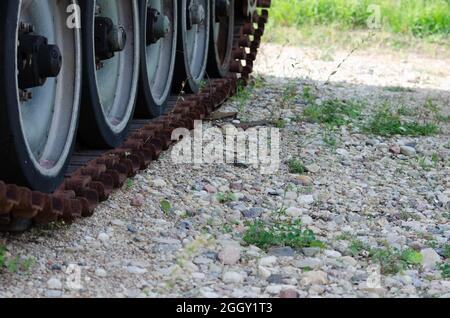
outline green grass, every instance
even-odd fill
[[[216,197],[218,202],[223,204],[231,202],[236,201],[236,196],[233,192],[229,192],[223,193],[221,192],[216,195]]]
[[[282,26],[293,26],[298,27],[320,25],[330,25],[336,28],[347,30],[352,29],[366,29],[368,19],[374,14],[368,9],[372,5],[378,5],[380,9],[380,15],[382,19],[380,27],[384,31],[403,34],[410,34],[416,37],[426,37],[431,36],[448,37],[450,33],[450,0],[404,0],[400,1],[384,0],[356,0],[352,1],[346,0],[277,0],[272,2],[271,19],[274,24]]]
[[[402,121],[401,117],[397,114],[392,113],[387,107],[383,107],[366,123],[364,130],[369,133],[376,135],[385,136],[403,135],[404,136],[428,136],[437,134],[439,131],[439,127],[432,123],[420,123],[416,121]]]
[[[450,264],[442,264],[440,265],[439,266],[439,270],[440,268],[442,278],[446,279],[450,279]]]
[[[268,223],[258,220],[250,223],[246,232],[243,237],[244,242],[250,245],[254,245],[262,249],[267,249],[276,246],[286,246],[294,248],[313,247],[324,247],[323,243],[317,240],[315,234],[310,230],[304,229],[300,221],[288,221],[284,222]]]
[[[304,109],[303,114],[304,119],[308,122],[325,124],[331,127],[339,127],[348,124],[357,119],[360,118],[362,107],[361,103],[354,101],[350,101],[334,99],[322,101],[320,104],[315,102],[311,103]]]
[[[7,258],[6,255],[6,251],[5,247],[1,246],[0,247],[0,272],[4,267],[9,273],[28,272],[35,262],[34,258],[30,257],[23,259],[19,258],[18,256],[13,258]]]
[[[370,252],[370,256],[372,260],[380,265],[381,269],[381,273],[387,275],[393,275],[405,270],[409,267],[416,267],[420,265],[423,259],[422,255],[418,252],[411,249],[407,249],[402,251],[391,247],[383,249],[375,249]]]
[[[303,174],[306,172],[306,168],[302,162],[300,160],[296,159],[290,159],[288,162],[288,168],[290,173],[295,174]]]

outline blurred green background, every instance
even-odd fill
[[[293,30],[300,31],[302,40],[320,37],[316,33],[322,33],[322,37],[331,37],[335,36],[337,40],[336,32],[352,32],[367,31],[367,20],[374,13],[369,10],[374,5],[378,6],[381,18],[379,32],[392,35],[399,41],[402,37],[406,37],[447,44],[450,38],[450,0],[272,0],[271,18],[269,27],[272,32],[269,36],[269,40],[276,42],[295,41],[296,36],[292,34]],[[290,29],[289,38],[285,35],[286,28]]]
[[[372,13],[368,11],[369,6],[374,5],[378,5],[380,9],[382,21],[382,29],[386,31],[401,33],[409,33],[416,36],[424,36],[437,35],[448,36],[450,33],[450,0],[444,0],[326,0],[272,0],[273,6],[271,12],[271,16],[274,22],[279,25],[284,26],[323,25],[334,25],[344,29],[367,28],[367,20]]]

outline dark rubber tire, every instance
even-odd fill
[[[28,149],[24,133],[21,127],[20,118],[20,103],[18,99],[17,65],[16,61],[18,16],[20,9],[20,1],[7,0],[0,2],[0,115],[0,179],[5,182],[29,187],[29,188],[43,192],[51,192],[57,188],[62,182],[69,163],[75,140],[75,136],[70,140],[70,144],[66,144],[65,149],[68,149],[67,155],[61,162],[62,164],[59,169],[51,174],[46,174],[39,170],[33,162],[32,157]],[[75,130],[72,134],[76,135]]]

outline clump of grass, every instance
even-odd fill
[[[300,221],[291,221],[271,223],[266,223],[260,220],[251,222],[243,238],[244,242],[250,245],[254,245],[262,249],[267,249],[274,246],[286,246],[294,248],[313,247],[324,247],[323,243],[316,239],[315,234],[310,230],[304,229]]]
[[[300,160],[296,159],[290,159],[288,162],[288,168],[290,173],[295,174],[303,174],[306,172],[306,168],[302,162]]]
[[[309,122],[325,124],[331,127],[339,127],[348,124],[357,119],[361,116],[362,105],[359,102],[334,99],[324,101],[320,104],[315,102],[309,105],[304,109],[303,114],[304,119]]]
[[[286,127],[286,122],[282,119],[281,118],[279,119],[274,121],[273,124],[276,128],[282,129]]]
[[[415,267],[421,264],[423,258],[420,252],[418,252],[412,249],[408,249],[401,251],[390,247],[383,249],[375,249],[370,251],[370,255],[371,259],[379,264],[381,268],[381,273],[387,275],[393,275],[405,270],[410,266]]]
[[[449,279],[450,277],[450,264],[446,263],[448,264],[440,264],[439,266],[439,270],[440,268],[442,278],[447,279]]]
[[[236,195],[232,192],[227,192],[225,193],[221,192],[216,195],[216,197],[218,202],[223,204],[231,202],[236,201]]]
[[[28,272],[30,268],[34,265],[35,262],[34,258],[30,257],[23,259],[19,258],[18,256],[11,259],[7,258],[6,255],[6,250],[4,246],[0,246],[0,271],[2,268],[6,268],[9,273],[18,273],[19,271],[24,272]]]
[[[282,108],[289,106],[292,101],[297,95],[297,84],[294,82],[289,82],[285,87],[282,93],[282,94],[281,98]]]
[[[439,128],[433,123],[421,123],[414,121],[406,122],[401,120],[400,116],[389,111],[386,106],[384,107],[376,113],[363,127],[365,131],[371,134],[383,136],[387,137],[396,135],[411,136],[428,136],[436,134],[439,132]]]

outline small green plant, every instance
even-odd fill
[[[6,258],[5,254],[6,250],[4,246],[0,246],[0,268],[2,268],[5,264]]]
[[[450,244],[446,244],[442,249],[442,253],[443,255],[446,259],[450,259]]]
[[[276,128],[281,129],[285,128],[286,126],[286,122],[282,119],[281,118],[275,121],[274,122],[273,124]]]
[[[297,85],[296,83],[292,81],[287,84],[282,93],[282,98],[281,102],[282,104],[282,108],[289,106],[292,101],[297,95]]]
[[[23,259],[19,258],[18,256],[11,259],[6,258],[6,251],[5,247],[1,246],[0,247],[0,269],[5,268],[10,273],[18,273],[19,271],[24,272],[28,272],[30,268],[34,265],[35,261],[34,258],[30,257]]]
[[[225,193],[221,192],[216,195],[216,197],[218,202],[223,204],[231,202],[236,201],[236,195],[232,192],[227,192]]]
[[[450,277],[450,264],[446,263],[447,264],[440,264],[438,267],[441,272],[441,274],[442,278],[447,279],[449,279]]]
[[[385,90],[390,92],[399,93],[409,92],[410,93],[415,91],[411,88],[399,86],[388,86],[390,87],[386,87]]]
[[[300,160],[296,159],[290,159],[288,162],[288,164],[289,172],[295,174],[303,174],[306,172],[306,168],[302,162]]]
[[[252,95],[251,90],[252,92],[252,87],[250,86],[247,87],[241,84],[239,84],[237,88],[237,90],[235,96],[231,98],[231,101],[236,102],[238,105],[238,113],[242,115],[242,114],[245,110],[249,102]]]
[[[394,114],[385,106],[372,117],[364,127],[365,131],[371,134],[383,136],[392,136],[396,135],[413,136],[428,136],[433,135],[439,132],[439,128],[433,123],[426,123],[422,124],[415,121],[407,122],[402,121],[399,115]]]
[[[336,149],[337,147],[338,141],[334,132],[334,130],[328,127],[324,130],[323,137],[323,141],[325,144],[327,146],[333,149]]]
[[[164,214],[168,215],[170,212],[172,208],[171,204],[170,202],[166,200],[162,200],[160,203],[160,206],[162,210],[164,213]]]
[[[303,99],[309,103],[313,103],[316,99],[316,97],[313,92],[311,86],[304,86],[303,88],[302,95]]]
[[[333,99],[324,101],[320,104],[315,103],[315,102],[309,105],[304,109],[303,114],[304,119],[309,122],[316,123],[326,124],[330,127],[339,127],[350,123],[359,118],[360,118],[361,114],[362,105],[358,102],[354,101],[349,101]]]
[[[130,178],[126,180],[125,186],[125,190],[127,191],[131,190],[134,185],[134,180]]]
[[[297,220],[295,221],[288,221],[282,222],[278,221],[274,223],[267,223],[261,220],[257,220],[250,223],[246,232],[243,238],[244,242],[250,245],[254,245],[260,248],[265,249],[275,246],[288,246],[293,248],[314,247],[319,247],[323,248],[324,244],[316,239],[315,234],[310,230],[303,228],[301,222]]]
[[[410,266],[415,267],[419,266],[423,260],[422,254],[412,249],[408,249],[401,251],[394,248],[389,247],[384,249],[374,249],[370,251],[370,256],[372,260],[380,264],[382,274],[391,275],[395,274],[402,271],[406,269]]]
[[[351,255],[356,256],[360,254],[364,251],[368,249],[365,244],[361,241],[356,239],[352,239],[348,248]]]

